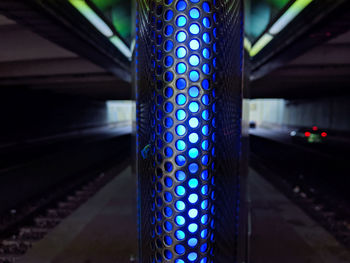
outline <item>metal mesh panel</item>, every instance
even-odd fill
[[[239,1],[167,0],[153,0],[147,2],[139,1],[137,28],[138,36],[136,43],[138,136],[139,160],[138,164],[140,204],[140,220],[141,262],[174,262],[178,263],[191,262],[235,262],[237,253],[238,222],[240,193],[239,182],[241,103],[242,49],[242,28],[241,5]]]

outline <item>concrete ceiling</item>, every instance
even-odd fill
[[[0,87],[26,87],[32,89],[47,89],[58,93],[75,94],[104,100],[111,99],[126,99],[131,97],[131,89],[130,84],[120,80],[116,77],[101,67],[58,45],[45,39],[24,26],[18,24],[14,21],[0,15],[0,51]]]
[[[340,95],[349,92],[350,84],[350,31],[331,40],[308,51],[302,55],[290,61],[290,62],[262,78],[254,81],[251,84],[252,93],[253,97],[295,97],[295,98],[308,96],[310,97],[321,96]]]

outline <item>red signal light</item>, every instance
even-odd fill
[[[310,137],[311,133],[310,132],[306,132],[304,133],[305,137]]]
[[[318,129],[318,127],[317,126],[313,126],[312,129],[313,131],[317,131]]]
[[[322,132],[321,135],[323,137],[327,137],[327,133],[326,132]]]

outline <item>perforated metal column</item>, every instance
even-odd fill
[[[138,135],[139,163],[140,225],[141,262],[174,262],[178,263],[191,262],[231,262],[237,252],[237,245],[235,239],[238,219],[237,200],[239,193],[237,189],[240,144],[239,139],[240,134],[241,80],[241,16],[232,16],[232,12],[240,13],[240,1],[190,0],[153,0],[151,1],[139,1],[139,9],[137,25],[138,36],[136,46],[136,53],[138,101]],[[229,239],[232,244],[220,245],[216,239],[217,227],[228,230]],[[230,25],[236,31],[237,37],[222,35]],[[233,108],[224,109],[217,104],[222,100],[233,103]],[[220,261],[216,261],[216,253],[220,253],[220,247],[227,255]],[[216,208],[225,208],[222,204],[229,206],[221,215],[216,213]],[[228,191],[227,196],[220,194],[222,199],[217,198],[217,190]],[[225,50],[230,50],[236,46],[235,54],[226,54]],[[232,88],[235,92],[228,91],[231,85],[238,85]],[[231,65],[237,65],[235,70],[231,72]],[[223,130],[231,126],[233,131]],[[225,242],[219,232],[218,238]],[[233,251],[224,251],[231,246]],[[235,114],[234,118],[230,119],[230,114]],[[228,61],[234,58],[237,63]],[[218,147],[222,152],[216,154]],[[234,74],[228,77],[222,74]],[[226,161],[233,161],[228,166]],[[229,141],[222,141],[226,137]],[[225,82],[231,79],[232,83]],[[219,185],[215,182],[219,179]]]

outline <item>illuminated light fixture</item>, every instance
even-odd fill
[[[246,51],[250,52],[250,51],[252,47],[252,45],[249,39],[245,37],[244,40],[244,47],[246,50]]]
[[[94,25],[97,30],[107,37],[111,37],[113,36],[113,32],[109,26],[99,17],[87,3],[83,0],[69,0],[70,3],[87,19],[90,23]]]
[[[260,37],[256,43],[252,46],[248,39],[244,38],[244,47],[249,53],[251,57],[255,56],[257,54],[269,43],[270,43],[274,36],[281,32],[295,17],[301,13],[301,11],[305,9],[313,0],[296,0],[282,15],[270,28],[267,33]]]
[[[273,36],[267,33],[266,33],[254,44],[249,53],[252,57],[259,53],[273,38]]]
[[[110,27],[106,24],[84,0],[69,0],[69,1],[87,20],[101,33],[105,36],[108,37],[112,44],[124,55],[130,60],[132,56],[132,52],[130,48],[116,35],[114,33]]]
[[[131,50],[129,48],[118,36],[115,35],[111,37],[110,40],[120,51],[122,53],[128,58],[130,59],[132,56]]]
[[[270,27],[269,32],[270,34],[275,35],[279,33],[296,17],[304,8],[310,4],[313,0],[298,0],[293,3],[281,17]]]

